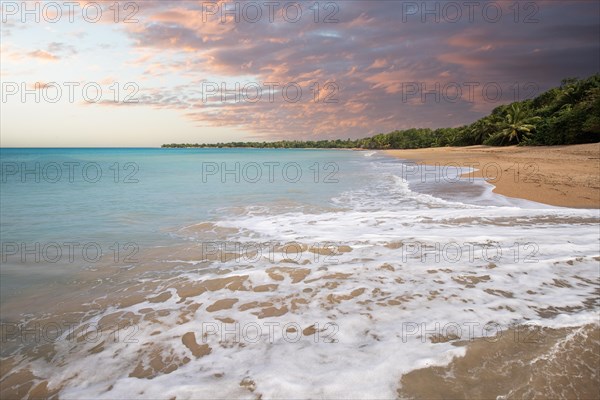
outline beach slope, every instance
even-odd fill
[[[476,168],[476,172],[464,176],[483,177],[495,186],[494,192],[507,196],[525,199],[557,206],[580,208],[600,208],[600,143],[563,146],[525,147],[512,146],[506,147],[471,146],[467,147],[451,147],[402,150],[385,150],[388,155],[429,165],[449,165]]]

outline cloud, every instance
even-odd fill
[[[29,57],[37,58],[42,60],[51,61],[55,61],[59,59],[60,58],[48,52],[41,50],[36,50],[28,53]]]
[[[62,53],[66,55],[74,55],[78,53],[74,46],[59,42],[51,42],[48,46],[48,52],[54,54],[58,53]]]
[[[54,88],[56,87],[55,84],[44,82],[36,82],[34,83],[29,83],[28,86],[31,89],[38,90],[42,90],[50,88]]]
[[[461,20],[455,23],[443,19],[435,24],[430,15],[424,24],[420,15],[407,15],[406,9],[391,2],[354,2],[337,2],[336,23],[323,23],[327,10],[321,10],[317,24],[314,14],[305,7],[302,19],[295,23],[286,22],[277,12],[272,22],[264,18],[254,23],[242,20],[236,23],[231,16],[224,24],[220,14],[206,14],[205,2],[185,2],[186,6],[152,2],[149,8],[142,10],[139,23],[126,27],[126,33],[143,55],[133,62],[144,66],[145,76],[177,81],[186,80],[188,84],[148,88],[148,95],[140,103],[159,108],[174,108],[184,110],[187,117],[205,126],[242,126],[257,137],[274,138],[311,137],[355,137],[402,128],[455,126],[471,122],[500,104],[515,100],[510,85],[534,82],[541,91],[556,85],[566,76],[587,76],[600,70],[598,59],[599,43],[598,4],[594,2],[539,2],[533,23],[525,23],[524,16],[531,16],[531,10],[522,10],[517,18],[504,2],[503,18],[495,23],[485,19],[478,8],[471,22],[465,11]],[[277,90],[278,101],[236,102],[202,101],[202,82],[242,84],[249,82],[277,82],[281,86],[296,82],[303,87],[303,100],[295,103],[285,102]],[[416,83],[420,89],[447,88],[446,93],[430,94],[415,93],[407,99],[406,85]],[[333,82],[337,85],[337,104],[325,103],[324,85]],[[489,84],[498,84],[503,94],[500,99],[491,101],[482,89]],[[463,94],[455,99],[451,90],[459,86]]]

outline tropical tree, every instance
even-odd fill
[[[513,103],[507,111],[507,114],[504,121],[502,121],[499,125],[500,132],[494,136],[500,138],[502,144],[507,139],[509,144],[515,141],[519,144],[523,138],[529,136],[535,128],[535,123],[541,121],[541,118],[537,116],[528,116],[518,103]]]
[[[490,117],[486,117],[477,121],[470,126],[468,130],[468,137],[471,143],[468,144],[473,144],[477,145],[481,144],[490,136],[496,131],[496,125],[491,121]]]

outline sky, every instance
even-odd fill
[[[1,83],[0,145],[4,147],[97,147],[158,146],[164,143],[209,143],[235,141],[306,140],[358,138],[413,127],[453,127],[473,122],[500,105],[532,97],[559,84],[564,77],[584,78],[600,71],[600,1],[268,1],[59,1],[1,1],[0,79]]]

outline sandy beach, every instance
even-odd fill
[[[433,148],[409,150],[387,150],[386,154],[403,159],[414,160],[419,163],[430,165],[450,165],[464,167],[472,166],[478,170],[464,177],[483,177],[495,186],[494,192],[507,196],[525,199],[557,206],[580,208],[600,208],[600,143],[578,145],[543,147],[498,147],[478,146]]]

